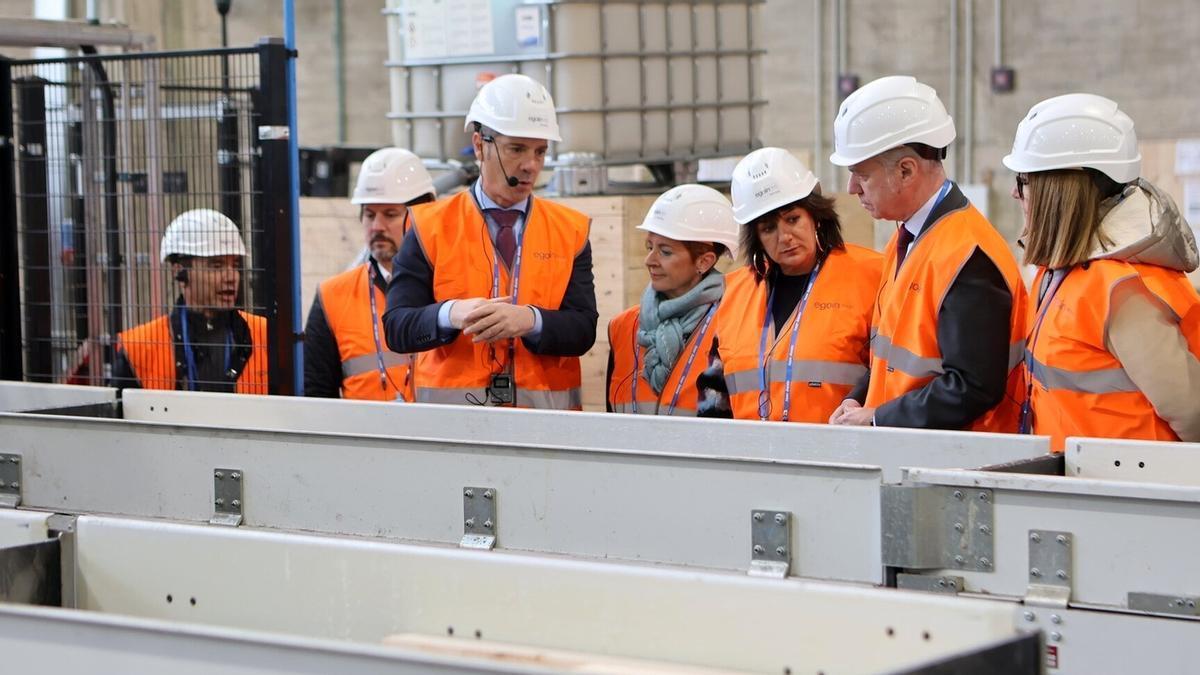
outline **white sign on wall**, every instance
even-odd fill
[[[400,22],[406,59],[433,59],[494,53],[492,14],[489,0],[406,0],[401,7]]]

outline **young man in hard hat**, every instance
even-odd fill
[[[386,307],[386,288],[392,274],[392,263],[411,221],[409,207],[435,200],[436,192],[431,177],[419,158],[408,150],[391,147],[375,151],[363,162],[351,201],[359,207],[369,255],[364,263],[322,282],[319,286],[307,319],[305,334],[305,396],[373,400],[412,400],[411,356],[390,351],[383,339],[382,317]]]
[[[529,77],[510,73],[482,86],[465,120],[481,170],[481,178],[467,190],[447,199],[413,208],[414,222],[395,261],[384,322],[389,346],[394,352],[422,352],[415,366],[416,401],[423,402],[570,409],[581,408],[581,375],[579,359],[594,343],[597,317],[588,233],[589,218],[569,208],[531,195],[543,166],[549,141],[560,141],[554,103],[544,87]]]
[[[236,308],[246,250],[238,226],[225,215],[211,209],[196,209],[182,213],[169,224],[161,242],[160,259],[169,265],[180,292],[170,313],[118,334],[112,384],[116,387],[267,394],[267,320]]]
[[[870,370],[830,418],[830,423],[1005,432],[1017,432],[1022,384],[1022,356],[1026,294],[1016,262],[1005,240],[946,176],[941,162],[955,136],[954,123],[934,90],[911,77],[895,76],[872,81],[845,99],[835,122],[835,150],[830,161],[850,169],[848,189],[876,219],[897,221],[898,228],[885,249],[883,275],[872,322]]]

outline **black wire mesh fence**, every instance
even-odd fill
[[[193,390],[290,393],[293,381],[290,312],[293,297],[290,217],[292,202],[287,177],[285,50],[276,40],[251,48],[127,55],[98,55],[46,60],[0,61],[0,75],[11,102],[11,160],[10,198],[16,221],[5,219],[5,313],[4,376],[34,381]],[[15,323],[21,331],[19,363],[11,351]],[[11,275],[19,279],[19,294],[12,293]]]

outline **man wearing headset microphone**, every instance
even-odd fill
[[[246,251],[238,226],[226,216],[211,209],[195,209],[180,214],[168,225],[160,246],[160,261],[170,264],[172,276],[180,289],[172,312],[118,334],[112,377],[113,387],[267,394],[267,319],[236,309]]]
[[[549,141],[560,141],[554,103],[543,85],[524,75],[508,74],[488,82],[479,91],[467,115],[464,131],[469,132],[482,176],[470,188],[450,198],[412,208],[412,224],[394,261],[384,322],[388,348],[399,353],[420,353],[414,369],[415,397],[418,402],[510,406],[553,409],[581,409],[581,375],[579,359],[594,344],[597,319],[587,216],[567,207],[532,196],[533,186],[543,168]]]
[[[360,207],[359,217],[364,229],[368,255],[365,262],[322,282],[319,286],[306,322],[304,364],[306,396],[368,400],[413,400],[411,356],[390,351],[383,340],[382,316],[386,308],[385,291],[392,274],[392,261],[411,223],[410,207],[436,199],[434,183],[419,157],[405,149],[389,147],[375,151],[362,163],[351,202]]]

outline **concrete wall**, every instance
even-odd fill
[[[1123,0],[1051,0],[1003,2],[1003,60],[1016,70],[1016,90],[1007,94],[992,94],[988,85],[995,44],[994,3],[983,0],[850,0],[843,3],[847,8],[846,72],[857,74],[863,83],[888,74],[910,74],[936,88],[950,108],[950,2],[958,2],[961,45],[966,45],[966,7],[973,2],[974,14],[973,124],[963,115],[964,92],[956,116],[960,139],[969,125],[975,135],[973,179],[991,187],[992,221],[1011,238],[1018,228],[1019,210],[1007,196],[1012,178],[999,161],[1010,148],[1017,123],[1034,103],[1050,96],[1083,90],[1113,98],[1134,118],[1140,138],[1154,140],[1200,137],[1200,3],[1193,0],[1157,0],[1148,3]],[[835,0],[807,0],[799,2],[771,1],[765,5],[765,40],[770,51],[764,65],[764,91],[771,102],[764,120],[764,143],[789,147],[814,145],[815,40],[824,44],[824,75],[821,86],[824,156],[832,143],[832,118],[839,102],[832,94],[835,69]],[[813,167],[827,181],[844,188],[845,175],[824,162]],[[823,2],[823,25],[814,26],[814,2]],[[959,66],[960,88],[966,84],[964,47]],[[961,173],[954,178],[966,183],[968,176]]]
[[[343,0],[344,68],[346,76],[345,139],[339,139],[335,71],[335,3],[331,0],[296,0],[296,19],[298,135],[303,145],[325,145],[340,141],[360,145],[383,145],[390,142],[390,132],[385,117],[388,107],[387,73],[383,65],[388,50],[382,0]],[[155,34],[162,49],[195,49],[221,46],[220,20],[210,0],[100,0],[102,20],[116,20]],[[283,36],[282,0],[234,0],[227,19],[229,44],[236,47],[254,44],[261,36]]]

